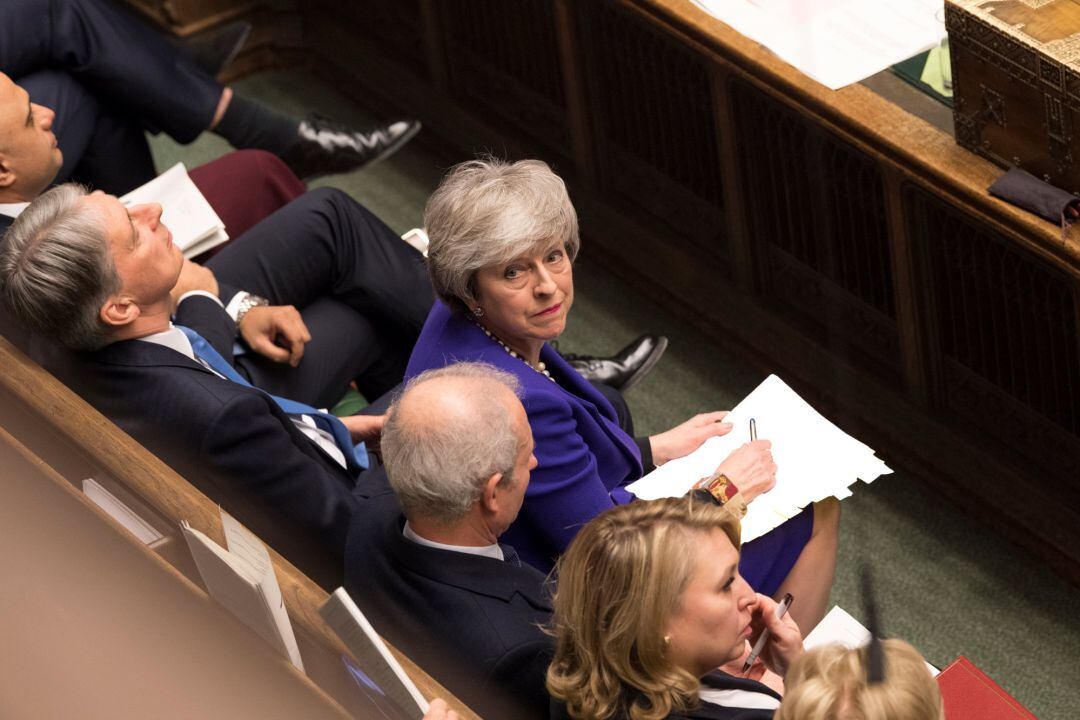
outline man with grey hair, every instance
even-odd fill
[[[549,701],[544,684],[552,647],[550,639],[540,628],[550,620],[551,606],[543,574],[520,562],[514,549],[498,543],[498,537],[513,523],[521,506],[531,470],[536,464],[531,433],[514,376],[484,364],[462,363],[417,375],[390,409],[380,444],[392,492],[376,494],[360,506],[350,527],[346,551],[345,586],[377,630],[485,718],[548,718]]]
[[[8,310],[36,333],[80,352],[57,373],[72,389],[287,556],[310,555],[315,548],[337,573],[319,579],[339,580],[347,523],[358,502],[352,491],[367,459],[354,444],[377,437],[383,417],[369,414],[337,419],[310,406],[327,406],[318,396],[340,397],[352,376],[363,382],[361,363],[393,370],[376,341],[418,332],[431,297],[420,255],[369,212],[340,192],[324,190],[308,193],[241,238],[204,267],[185,261],[162,220],[159,204],[125,207],[116,197],[63,184],[41,195],[20,214],[0,245],[0,294]],[[226,279],[247,274],[246,287],[294,297],[305,311],[304,322],[315,328],[314,315],[325,322],[303,342],[303,363],[262,363],[252,351],[238,359],[233,350],[238,324],[224,307]],[[288,390],[307,377],[315,402]],[[239,330],[260,322],[254,305],[239,320]],[[399,368],[412,345],[407,337],[398,346]],[[292,247],[291,262],[273,253],[284,244]],[[400,284],[392,268],[401,268],[413,282]],[[382,380],[385,391],[401,378]]]

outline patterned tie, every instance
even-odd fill
[[[253,386],[228,362],[217,352],[209,342],[195,331],[183,326],[175,325],[189,340],[196,358],[227,379],[247,387],[252,387],[268,396],[288,415],[306,415],[312,418],[318,428],[327,432],[332,436],[336,444],[347,457],[351,454],[359,467],[366,469],[369,465],[369,460],[365,445],[361,443],[354,446],[347,428],[337,417],[300,402],[273,395]]]
[[[498,544],[503,553],[504,557],[504,561],[516,567],[522,567],[523,565],[522,561],[517,551],[512,546],[500,543]]]

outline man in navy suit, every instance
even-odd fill
[[[334,387],[339,394],[354,372],[372,398],[395,384],[432,297],[419,254],[363,208],[338,191],[312,191],[264,221],[202,267],[184,260],[160,218],[160,205],[125,207],[114,197],[64,184],[41,195],[20,214],[0,245],[0,286],[7,309],[33,331],[80,353],[57,374],[88,401],[285,554],[298,545],[319,547],[340,559],[350,515],[358,503],[352,491],[362,468],[351,443],[375,438],[381,426],[382,416],[355,416],[338,423],[312,409],[286,405],[265,393],[294,389],[313,406]],[[238,324],[253,348],[261,337],[290,357],[304,356],[295,367],[249,351],[236,359],[237,322],[225,309],[237,285],[299,307],[251,306]]]
[[[302,121],[286,117],[221,85],[203,68],[115,2],[103,0],[5,0],[0,3],[0,69],[27,88],[35,102],[54,109],[60,118],[58,136],[66,160],[58,182],[73,179],[121,195],[154,177],[154,168],[143,130],[159,128],[181,144],[190,142],[209,129],[239,148],[259,148],[281,156],[301,178],[350,170],[394,153],[420,129],[417,121],[400,121],[362,133],[315,117]]]
[[[518,382],[512,375],[485,364],[462,363],[421,374],[412,380],[389,412],[380,443],[391,490],[375,493],[357,509],[348,535],[344,586],[378,631],[485,718],[548,718],[549,700],[543,683],[553,646],[541,628],[550,619],[551,607],[543,574],[522,563],[513,549],[497,541],[518,515],[535,460],[527,416],[517,396]]]

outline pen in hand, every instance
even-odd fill
[[[754,645],[744,664],[742,671],[745,674],[756,660],[764,648],[770,636],[769,628],[765,628],[757,641]],[[789,593],[787,593],[777,607],[775,612],[778,619],[783,618],[788,611],[793,601],[793,596]]]

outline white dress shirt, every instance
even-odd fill
[[[489,557],[502,561],[505,559],[502,549],[496,544],[484,546],[462,546],[440,543],[426,539],[417,534],[406,521],[402,532],[405,538],[417,544],[449,551]]]

